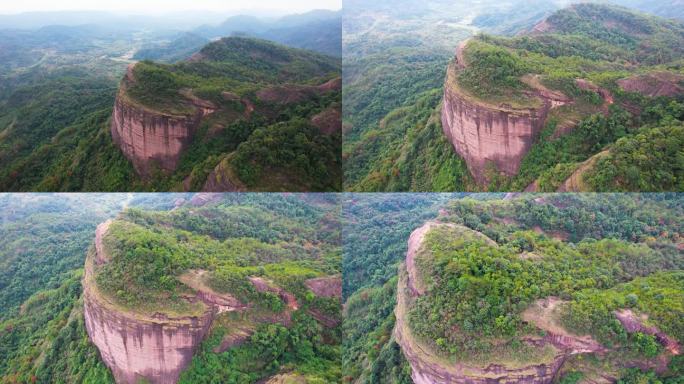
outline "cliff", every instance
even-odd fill
[[[468,236],[479,237],[494,245],[493,241],[482,234],[460,226],[436,222],[429,222],[413,232],[409,238],[406,262],[400,266],[397,294],[397,304],[395,311],[396,320],[394,335],[411,367],[411,376],[415,384],[436,384],[459,383],[465,384],[512,383],[544,384],[552,382],[567,359],[574,354],[601,351],[602,347],[589,337],[572,335],[558,326],[550,315],[557,308],[560,301],[553,299],[541,300],[533,305],[523,316],[525,320],[545,331],[545,336],[526,337],[523,342],[536,347],[549,349],[552,353],[544,359],[534,363],[510,365],[498,362],[483,364],[456,361],[437,352],[430,346],[414,336],[407,320],[407,315],[415,300],[427,292],[416,264],[416,257],[425,251],[422,248],[424,237],[433,229],[447,227]]]
[[[550,110],[571,101],[564,95],[544,88],[536,78],[529,77],[527,82],[531,89],[526,96],[531,103],[525,106],[515,106],[504,103],[494,104],[480,100],[468,94],[458,85],[458,74],[467,66],[463,52],[468,46],[460,45],[455,58],[447,68],[441,114],[442,127],[445,134],[458,154],[465,159],[468,168],[478,183],[483,184],[487,182],[485,171],[491,162],[498,171],[510,176],[517,174],[521,161],[537,138],[544,125]]]
[[[175,383],[183,369],[188,365],[196,348],[206,335],[215,313],[213,308],[208,306],[200,316],[185,316],[171,317],[161,314],[145,315],[121,310],[97,288],[95,280],[95,260],[108,260],[107,256],[102,254],[105,250],[102,241],[107,224],[101,224],[96,239],[95,252],[88,255],[86,260],[84,280],[84,312],[86,329],[91,340],[99,350],[102,360],[111,370],[117,383],[138,383],[142,378],[156,384]]]
[[[115,102],[111,123],[111,134],[114,142],[132,163],[136,171],[143,177],[148,176],[156,167],[166,172],[171,172],[175,170],[182,152],[190,142],[203,117],[215,111],[216,107],[210,103],[192,96],[186,99],[188,106],[193,112],[188,114],[175,114],[158,111],[133,101],[127,93],[128,88],[135,82],[134,65],[130,65],[126,75],[122,81]],[[179,98],[185,98],[179,94]]]
[[[111,370],[117,383],[135,384],[144,379],[154,384],[168,384],[176,382],[180,374],[190,362],[194,352],[206,335],[216,315],[222,312],[242,310],[247,307],[230,295],[216,293],[207,288],[193,285],[189,279],[181,279],[196,290],[196,295],[187,299],[193,302],[201,302],[203,310],[199,314],[183,315],[171,315],[160,313],[141,313],[122,308],[106,295],[98,289],[95,279],[98,267],[109,260],[104,242],[104,238],[111,222],[108,221],[97,227],[94,251],[89,254],[86,260],[83,284],[84,290],[84,311],[86,330],[91,340],[99,350],[102,360]],[[189,275],[201,277],[201,274]]]

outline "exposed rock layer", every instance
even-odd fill
[[[684,76],[668,72],[657,72],[648,74],[640,75],[618,80],[617,83],[620,88],[625,91],[639,93],[645,96],[652,97],[666,96],[671,97],[684,93],[684,86],[681,85],[684,80]]]
[[[190,142],[202,118],[216,109],[212,104],[194,97],[186,99],[194,112],[187,115],[175,115],[152,110],[132,101],[126,93],[129,86],[134,82],[133,67],[129,67],[128,73],[122,82],[115,103],[111,123],[111,134],[114,142],[131,162],[138,173],[143,176],[149,176],[153,169],[158,168],[163,171],[170,172],[175,170],[182,152]],[[179,98],[185,97],[179,94]]]
[[[216,310],[210,306],[201,316],[181,317],[170,317],[160,314],[149,316],[131,313],[119,309],[98,290],[95,280],[95,260],[107,260],[106,255],[89,255],[86,261],[84,281],[84,312],[86,329],[92,342],[96,345],[104,362],[111,370],[117,383],[135,384],[144,379],[154,384],[171,384],[176,382],[181,372],[189,364],[195,349],[206,335]],[[98,238],[95,249],[103,252],[104,248],[101,242],[104,232]]]
[[[518,108],[507,105],[492,105],[477,101],[473,98],[467,96],[457,86],[458,73],[465,64],[458,61],[463,60],[461,52],[447,69],[441,116],[443,131],[459,155],[464,158],[471,173],[478,183],[487,183],[485,172],[488,163],[493,164],[498,171],[510,176],[517,174],[522,159],[529,150],[543,127],[549,111],[553,107],[569,101],[564,96],[537,89],[532,96],[541,99],[541,106],[537,108]]]

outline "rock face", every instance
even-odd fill
[[[336,78],[317,86],[290,84],[274,86],[259,90],[256,95],[260,101],[281,104],[288,104],[301,102],[316,96],[322,95],[328,92],[341,90],[341,78]]]
[[[463,47],[459,47],[456,58],[448,67],[444,90],[441,118],[443,131],[459,155],[464,158],[471,173],[479,184],[487,183],[485,172],[488,163],[493,164],[498,171],[510,176],[517,174],[522,159],[529,150],[542,129],[551,108],[569,102],[564,95],[549,91],[541,87],[533,92],[530,97],[538,98],[542,104],[537,108],[519,108],[508,105],[491,105],[477,100],[464,94],[457,85],[458,72],[467,65],[463,60]]]
[[[407,322],[407,314],[411,305],[417,298],[425,293],[425,289],[416,270],[415,258],[421,247],[426,234],[432,229],[439,226],[455,227],[454,225],[435,222],[429,222],[413,232],[409,238],[406,263],[400,266],[397,294],[397,304],[395,311],[396,320],[394,335],[411,367],[413,382],[417,384],[480,384],[503,383],[547,384],[552,382],[568,357],[575,353],[593,352],[601,350],[601,346],[590,339],[561,332],[553,332],[553,327],[546,327],[548,335],[523,341],[540,347],[550,346],[557,352],[549,361],[522,367],[510,368],[500,364],[490,364],[486,366],[476,366],[453,361],[437,354],[428,346],[421,343],[413,334]],[[555,305],[539,305],[545,310],[553,310]],[[556,300],[548,303],[557,304]]]
[[[167,172],[171,172],[175,170],[182,152],[190,142],[202,118],[215,110],[214,106],[207,102],[194,97],[187,98],[189,105],[193,106],[194,112],[188,115],[176,115],[164,113],[147,108],[134,102],[126,95],[126,91],[135,80],[133,72],[133,66],[130,66],[126,76],[122,82],[115,103],[111,123],[111,134],[114,142],[132,163],[136,171],[143,177],[148,176],[155,167]],[[185,97],[179,94],[179,98]]]
[[[684,93],[684,87],[681,82],[684,82],[684,76],[668,72],[658,72],[655,73],[640,75],[618,80],[617,83],[620,88],[625,91],[639,93],[645,96],[652,97],[666,96],[671,97]]]
[[[643,323],[648,319],[638,317],[635,313],[628,309],[622,309],[614,313],[616,317],[628,333],[640,332],[645,334],[654,336],[659,343],[674,355],[679,355],[681,352],[681,347],[675,338],[671,337],[658,329],[658,327],[648,326]]]
[[[95,260],[108,260],[108,256],[99,254],[87,256],[84,279],[84,312],[86,329],[91,340],[97,347],[104,362],[111,370],[117,383],[135,384],[144,379],[155,384],[171,384],[176,382],[181,372],[190,362],[196,348],[204,338],[216,312],[215,307],[209,307],[201,316],[191,317],[170,317],[160,314],[145,316],[118,310],[98,289],[94,280]],[[105,252],[101,240],[106,229],[96,237],[96,253]]]
[[[340,276],[329,276],[327,277],[323,277],[310,279],[305,281],[306,287],[310,289],[316,296],[321,297],[326,297],[330,298],[332,297],[341,298],[342,294],[342,280]]]

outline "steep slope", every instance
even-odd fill
[[[152,383],[175,383],[181,372],[189,363],[195,350],[206,334],[218,309],[207,304],[201,314],[190,316],[169,316],[159,313],[148,316],[131,314],[117,309],[115,305],[99,292],[95,280],[95,266],[108,263],[109,257],[102,242],[110,222],[105,222],[98,227],[95,242],[95,252],[86,259],[84,279],[84,307],[85,325],[91,340],[98,349],[104,362],[111,370],[117,383],[135,383],[144,378]]]
[[[617,7],[593,4],[578,4],[554,13],[525,33],[512,38],[480,35],[460,45],[447,71],[441,120],[445,134],[458,154],[464,158],[472,175],[480,185],[501,188],[494,180],[502,177],[512,179],[514,189],[540,172],[523,161],[539,140],[562,140],[582,120],[593,114],[610,115],[616,106],[630,111],[636,118],[623,126],[621,135],[638,127],[640,114],[648,107],[649,98],[668,97],[674,99],[683,93],[681,83],[684,77],[674,64],[684,55],[682,48],[684,25],[680,22],[648,16]],[[604,147],[620,137],[619,133],[599,138]],[[551,137],[540,139],[540,133],[547,128],[554,131]],[[573,148],[585,159],[597,150],[582,151]],[[560,159],[562,152],[554,156]]]
[[[525,229],[530,218],[514,214],[522,209],[546,212],[543,220],[555,220],[553,211],[570,209],[579,202],[560,195],[486,203],[454,204],[440,213],[439,221],[430,221],[410,234],[405,262],[399,268],[394,335],[411,367],[414,383],[487,383],[493,380],[511,383],[550,383],[568,372],[577,371],[589,380],[595,374],[593,361],[600,361],[602,380],[616,380],[629,367],[654,370],[665,377],[677,374],[683,340],[681,310],[683,267],[678,236],[661,238],[659,246],[598,236],[594,239],[568,244],[567,237],[539,223],[532,232]],[[663,224],[677,232],[682,230],[680,219]],[[681,202],[672,201],[669,219],[681,209]],[[494,214],[479,224],[471,215],[487,218],[490,211]],[[662,295],[667,295],[675,301],[661,302]],[[462,225],[465,216],[468,226],[477,226],[478,231]],[[483,233],[496,237],[496,243]]]
[[[306,51],[290,49],[261,40],[242,38],[227,38],[207,45],[187,61],[171,65],[165,65],[144,61],[130,67],[120,86],[111,122],[112,139],[132,163],[139,175],[151,185],[163,184],[163,188],[200,189],[209,175],[210,171],[245,143],[262,140],[260,134],[277,140],[271,153],[250,158],[251,163],[243,162],[239,152],[231,157],[231,172],[225,171],[221,176],[233,178],[232,184],[243,185],[245,189],[336,190],[339,161],[335,153],[336,146],[340,144],[340,129],[315,129],[320,123],[314,118],[326,110],[339,108],[340,88],[334,78],[339,74],[339,64],[336,59]],[[296,127],[305,135],[305,140],[290,144],[283,135]],[[296,161],[301,170],[293,170]],[[271,179],[272,183],[259,182]],[[291,179],[293,187],[286,183]]]
[[[342,286],[334,262],[325,258],[337,245],[333,200],[325,199],[318,203],[304,199],[273,196],[269,202],[258,197],[233,198],[220,195],[197,195],[189,204],[179,206],[171,212],[128,211],[114,221],[101,224],[96,231],[95,244],[87,258],[83,282],[85,324],[90,338],[118,383],[136,383],[140,380],[156,383],[190,382],[205,359],[193,360],[194,354],[243,354],[259,346],[251,341],[267,336],[272,328],[285,335],[300,327],[305,333],[294,339],[309,346],[300,353],[308,353],[317,369],[302,369],[306,375],[335,376],[334,364],[328,356],[335,347],[335,329],[339,324],[339,289],[322,290],[320,285]],[[278,357],[267,354],[254,355],[249,363],[240,363],[238,358],[225,356],[234,368],[228,371],[211,369],[216,381],[239,377],[250,383],[279,371]],[[286,343],[282,358],[295,365],[301,363],[303,356],[290,352],[293,347]],[[308,213],[295,220],[279,216],[293,209],[308,209]],[[312,343],[316,337],[325,338],[317,348]],[[249,226],[270,221],[274,227]],[[322,224],[317,233],[310,226],[314,223]],[[223,226],[229,222],[239,225],[234,228]]]

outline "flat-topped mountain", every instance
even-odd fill
[[[540,190],[570,189],[579,190],[678,190],[682,173],[675,160],[677,144],[681,142],[681,114],[678,107],[684,90],[684,77],[680,63],[684,54],[684,24],[630,11],[624,8],[594,4],[578,4],[556,12],[528,30],[513,38],[479,35],[461,44],[447,71],[441,117],[444,132],[456,151],[465,161],[472,176],[480,187]],[[649,152],[646,159],[639,161],[634,150],[626,154],[620,148],[621,140],[635,140],[637,135],[654,136],[654,130],[665,131],[670,141],[664,143],[654,139],[655,154]],[[561,185],[575,172],[581,172],[582,183]],[[601,151],[607,151],[601,162],[582,163]],[[634,157],[631,165],[623,157]],[[658,168],[658,176],[651,172],[652,168]],[[610,175],[605,174],[605,168],[611,168]],[[654,108],[661,112],[652,115]]]
[[[336,347],[336,329],[340,322],[341,277],[333,256],[339,246],[332,199],[317,202],[293,197],[274,198],[264,205],[252,203],[249,196],[243,204],[236,204],[233,197],[209,195],[200,203],[184,204],[169,212],[127,211],[115,220],[102,223],[96,231],[95,243],[87,257],[83,281],[85,325],[90,339],[118,383],[137,383],[141,380],[153,383],[189,382],[204,369],[202,362],[223,356],[232,367],[227,373],[212,368],[212,374],[224,381],[232,378],[241,382],[251,382],[272,375],[294,371],[303,377],[327,377],[334,374],[334,369],[327,373],[323,367],[338,364],[328,360]],[[283,337],[282,352],[262,351],[260,341],[267,339],[273,331]],[[296,370],[296,366],[309,358],[320,368]],[[281,217],[294,208],[309,211],[295,218]],[[281,364],[288,362],[288,368],[281,373]]]
[[[186,61],[171,65],[143,61],[131,66],[121,83],[111,121],[111,133],[114,142],[131,162],[139,175],[151,183],[171,180],[170,186],[177,189],[226,191],[247,190],[336,190],[339,183],[339,148],[341,138],[339,114],[332,113],[340,108],[339,60],[316,53],[283,47],[263,40],[233,37],[210,43]]]
[[[682,360],[683,262],[679,235],[659,237],[657,246],[643,235],[625,236],[617,232],[607,232],[610,221],[619,220],[620,213],[603,209],[601,221],[588,234],[578,229],[569,235],[553,220],[574,206],[581,211],[584,202],[559,195],[503,201],[455,203],[443,210],[437,220],[428,222],[411,233],[405,261],[400,267],[397,291],[396,321],[394,336],[410,366],[413,381],[420,384],[475,383],[550,383],[568,374],[577,375],[586,382],[610,382],[621,377],[627,368],[651,369],[663,377],[676,376]],[[661,224],[677,233],[682,232],[681,220],[673,217],[682,207],[674,205],[663,217]]]

